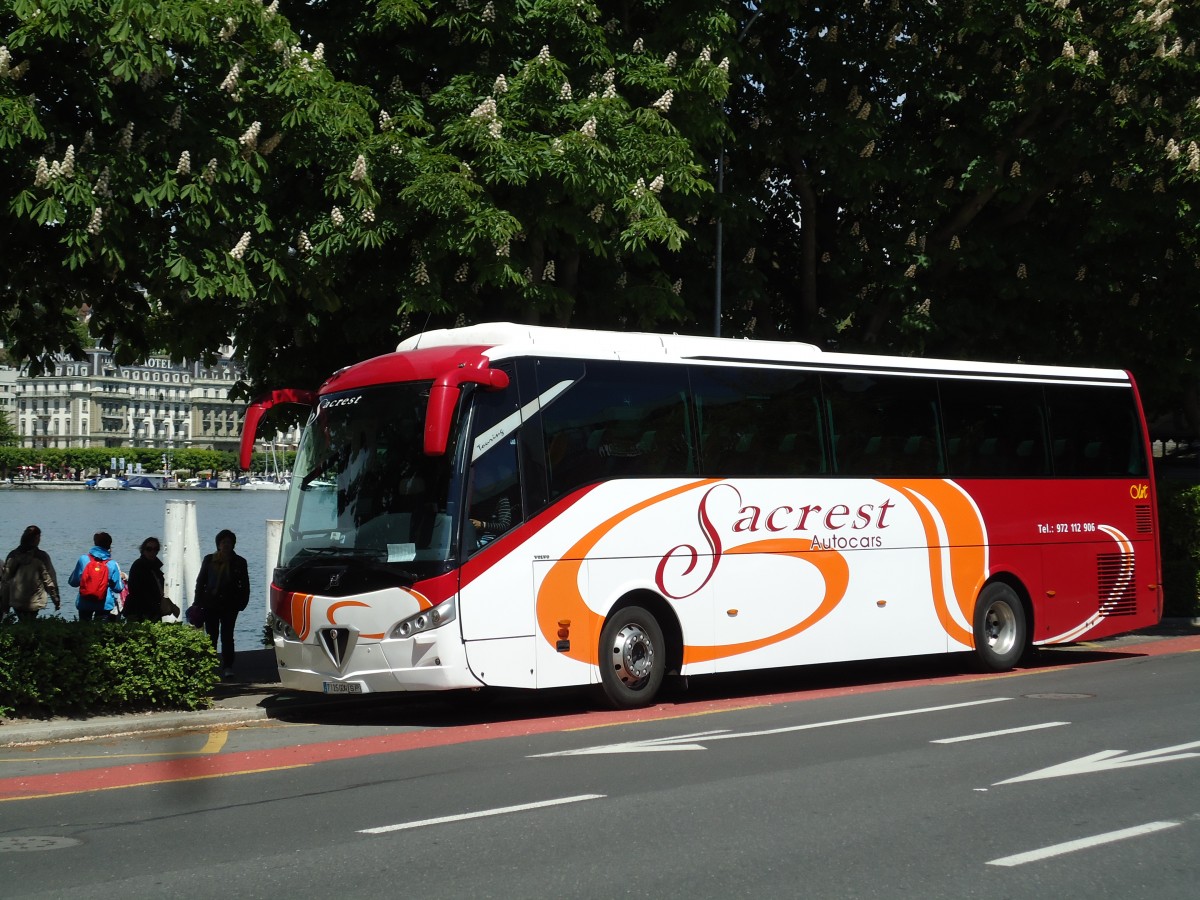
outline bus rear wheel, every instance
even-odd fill
[[[985,587],[977,600],[974,617],[974,636],[976,660],[982,671],[999,672],[1011,670],[1026,652],[1027,626],[1024,608],[1015,591],[1004,583],[994,583]]]
[[[612,614],[602,630],[599,647],[599,665],[604,696],[613,707],[624,709],[646,706],[653,702],[661,686],[664,677],[666,661],[666,647],[661,628],[652,614],[641,607],[629,606],[620,609]]]

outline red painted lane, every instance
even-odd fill
[[[847,686],[677,704],[662,704],[642,710],[581,713],[544,719],[478,724],[199,757],[191,757],[78,771],[0,779],[0,802],[202,779],[257,773],[355,758],[480,741],[694,716],[733,709],[894,690],[918,684],[941,684],[1014,677],[1074,664],[1067,662],[1060,666],[1038,668],[1000,675],[952,675],[902,681]],[[1200,636],[1183,636],[1112,648],[1122,655],[1155,656],[1200,650]]]

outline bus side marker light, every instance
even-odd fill
[[[1052,598],[1056,596],[1056,591],[1052,590],[1047,590],[1046,595],[1048,598]]]
[[[876,606],[881,609],[886,607],[888,601],[884,600],[876,600]]]
[[[739,613],[739,609],[728,609],[727,612],[727,616],[731,617],[737,617]]]

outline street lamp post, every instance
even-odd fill
[[[718,204],[715,239],[716,244],[715,253],[714,316],[714,336],[721,337],[721,322],[723,299],[723,219],[720,208],[723,193],[725,149],[723,141],[717,160],[716,194]],[[761,4],[755,10],[737,37],[737,44],[741,44],[750,28],[761,14],[762,8]]]

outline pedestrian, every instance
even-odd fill
[[[220,636],[223,677],[232,678],[235,652],[234,643],[234,630],[238,613],[246,608],[249,602],[248,566],[245,559],[235,553],[236,535],[230,529],[222,529],[216,536],[216,552],[207,555],[203,558],[197,580],[193,603],[204,608],[205,628],[215,649]]]
[[[163,565],[158,556],[161,549],[160,541],[155,537],[147,537],[140,546],[140,554],[130,567],[127,580],[128,592],[124,608],[124,617],[128,622],[145,621],[160,622],[163,616],[164,576],[162,570]]]
[[[24,529],[18,546],[9,553],[0,572],[0,617],[6,614],[10,607],[15,611],[20,621],[31,621],[51,601],[56,611],[62,609],[56,574],[49,555],[39,547],[41,531],[37,525],[30,525]]]
[[[79,589],[76,605],[80,621],[111,621],[119,614],[119,599],[124,586],[120,567],[111,557],[112,537],[106,532],[96,532],[93,538],[94,546],[79,558],[68,580],[70,585]]]

